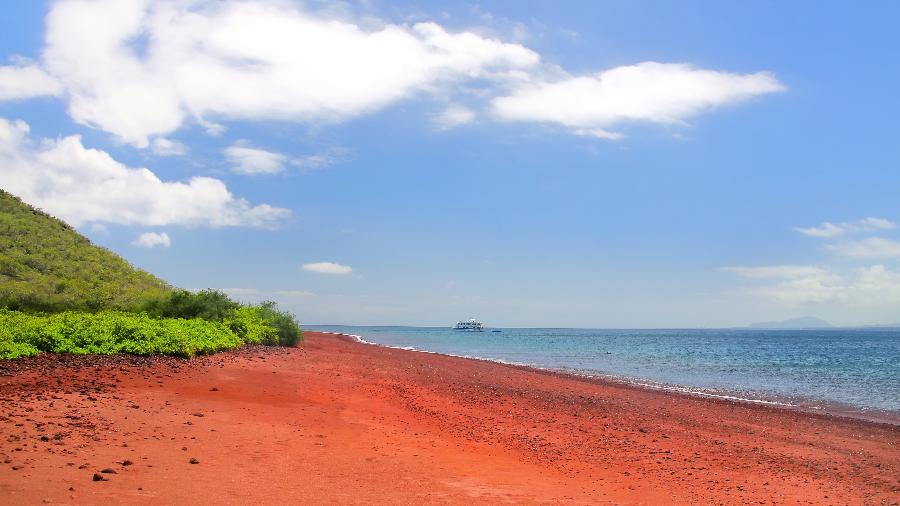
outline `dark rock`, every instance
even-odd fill
[[[199,464],[199,460],[195,458],[191,458],[189,461],[190,464]]]
[[[122,467],[123,466],[128,466],[133,465],[133,462],[131,460],[127,460],[127,459],[121,462]]]
[[[96,482],[99,481],[108,481],[108,478],[98,473],[94,473],[92,479],[92,480]]]
[[[193,413],[193,416],[198,417],[204,417],[204,414],[202,413],[196,412],[198,413]]]
[[[99,472],[106,474],[117,474],[117,471],[111,468],[106,468],[102,470]]]

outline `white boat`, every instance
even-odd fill
[[[473,318],[472,319],[457,322],[453,328],[454,330],[473,331],[477,331],[479,332],[484,330],[484,323],[481,322]]]

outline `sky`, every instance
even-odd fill
[[[180,288],[220,288],[241,301],[275,300],[308,324],[445,325],[474,316],[493,326],[572,327],[725,327],[805,316],[817,316],[837,326],[900,323],[900,42],[898,2],[536,1],[457,2],[173,1],[131,0],[7,1],[0,19],[0,187],[68,222],[93,241]]]

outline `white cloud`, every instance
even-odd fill
[[[255,295],[259,293],[257,289],[253,288],[223,288],[219,290],[230,296],[235,297],[240,297],[244,296]]]
[[[754,279],[777,279],[781,278],[790,279],[794,279],[820,275],[827,271],[819,267],[799,265],[776,265],[774,266],[744,267],[725,267],[723,270],[734,273],[742,277]]]
[[[311,292],[302,290],[288,290],[264,291],[254,288],[222,288],[221,291],[232,297],[242,298],[261,299],[271,295],[286,297],[310,297],[315,295]]]
[[[162,247],[167,248],[171,246],[171,240],[167,233],[164,232],[160,233],[149,232],[141,234],[131,244],[139,247],[148,248]]]
[[[161,156],[179,156],[187,153],[187,147],[181,142],[165,138],[160,137],[153,139],[151,144],[151,148],[154,154]]]
[[[829,245],[828,249],[839,254],[850,257],[863,259],[882,258],[900,258],[900,241],[876,237],[871,237],[866,239],[855,241],[850,241],[839,244]]]
[[[316,295],[312,292],[303,290],[280,290],[272,293],[280,296],[291,297],[310,297]]]
[[[841,236],[849,233],[862,232],[891,229],[895,228],[896,224],[884,218],[869,217],[860,220],[835,224],[830,222],[824,222],[817,226],[805,228],[801,227],[794,227],[794,230],[806,236],[824,238],[832,238]]]
[[[436,91],[458,80],[497,77],[538,64],[539,56],[528,48],[467,32],[452,33],[435,23],[404,25],[387,24],[375,29],[363,28],[354,22],[320,17],[287,2],[177,2],[126,0],[91,1],[73,0],[55,3],[48,14],[43,63],[48,72],[65,84],[71,117],[80,123],[105,130],[134,145],[147,147],[150,137],[168,135],[190,120],[206,127],[228,119],[275,119],[307,122],[336,121],[371,112],[417,93]]]
[[[28,138],[29,126],[23,121],[11,122],[0,117],[0,186],[31,204],[43,209],[75,226],[93,222],[154,226],[174,225],[219,227],[236,226],[271,228],[290,215],[290,210],[264,204],[254,205],[233,195],[222,181],[207,177],[195,177],[185,182],[164,182],[147,168],[131,168],[117,161],[104,151],[84,147],[79,135],[33,142]]]
[[[466,124],[470,123],[475,120],[476,115],[474,111],[466,107],[458,105],[451,105],[441,112],[431,117],[432,124],[439,130],[448,130]]]
[[[308,155],[303,155],[292,158],[289,163],[304,172],[309,172],[326,168],[343,160],[348,155],[349,150],[345,148],[338,147],[334,148],[330,148],[320,153]]]
[[[242,141],[225,149],[224,154],[232,164],[232,171],[236,173],[249,175],[260,174],[274,174],[284,171],[284,164],[287,158],[285,155],[278,153],[250,147],[246,143],[246,141]]]
[[[839,303],[856,306],[882,306],[900,303],[900,272],[889,270],[882,265],[864,266],[841,272],[814,266],[775,266],[753,267],[732,267],[724,269],[746,278],[769,281],[771,283],[751,288],[751,293],[779,302],[791,305],[826,303]]]
[[[540,81],[526,83],[510,95],[494,99],[492,105],[494,115],[500,119],[511,121],[530,121],[561,124],[582,135],[590,135],[610,139],[620,138],[621,134],[608,129],[626,122],[643,121],[658,123],[680,123],[701,112],[717,107],[747,100],[758,95],[782,91],[786,88],[770,73],[739,74],[695,68],[689,65],[644,62],[634,65],[617,67],[591,75],[571,77],[552,82]]]
[[[0,66],[0,101],[17,100],[49,95],[54,96],[59,95],[63,89],[62,84],[39,67],[27,61],[21,61],[19,65],[5,66]]]
[[[352,267],[330,262],[318,262],[314,263],[302,264],[302,270],[309,272],[320,273],[324,274],[345,275],[352,273]]]

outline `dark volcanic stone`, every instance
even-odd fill
[[[98,473],[94,473],[92,479],[94,481],[108,481],[108,478]]]
[[[117,471],[111,468],[106,468],[102,470],[99,472],[106,474],[117,474]]]
[[[199,460],[195,458],[191,458],[189,461],[190,464],[199,464]]]

